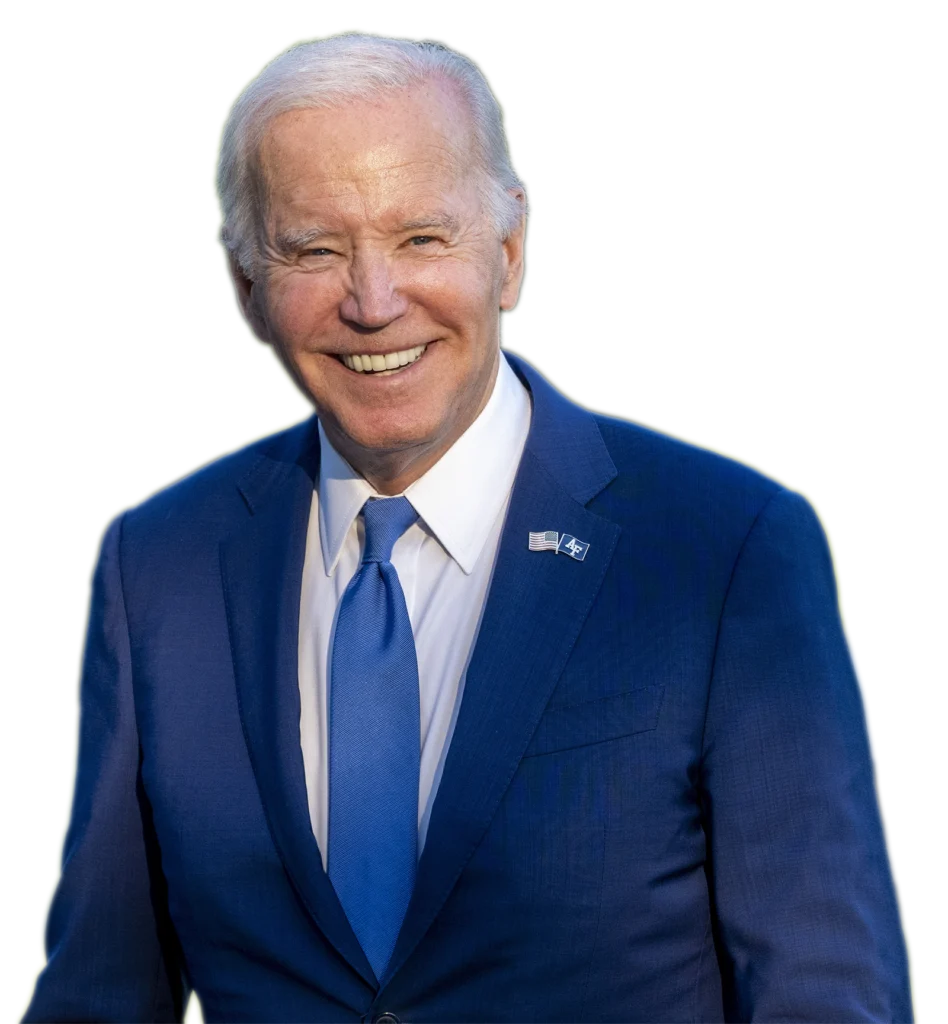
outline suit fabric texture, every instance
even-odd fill
[[[301,753],[297,652],[301,573],[319,446],[315,419],[212,464],[117,519],[106,532],[95,577],[82,680],[80,756],[73,811],[47,932],[48,960],[25,1018],[29,1021],[175,1021],[193,988],[207,1021],[370,1021],[386,1011],[403,1021],[911,1021],[906,955],[883,837],[860,697],[841,627],[829,549],[806,500],[745,467],[637,426],[589,413],[566,400],[521,360],[507,357],[531,393],[533,416],[413,893],[385,978],[376,979],[323,869],[309,819]],[[568,533],[589,544],[584,560],[527,549],[529,531]]]

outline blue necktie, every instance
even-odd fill
[[[380,982],[388,963],[414,887],[417,857],[417,827],[420,744],[419,682],[414,640],[404,596],[396,570],[390,561],[393,544],[418,517],[408,499],[369,499],[364,506],[365,540],[362,564],[344,592],[338,612],[331,661],[330,690],[328,875],[359,941]]]

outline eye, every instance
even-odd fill
[[[415,246],[425,245],[434,241],[435,240],[433,236],[428,236],[423,235],[419,236],[415,236],[410,239],[410,243]]]
[[[307,256],[312,255],[319,256],[332,254],[332,250],[325,248],[315,248],[309,249],[303,251],[302,255]]]

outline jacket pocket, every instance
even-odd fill
[[[597,743],[655,729],[657,725],[664,689],[664,683],[641,687],[621,693],[573,705],[548,708],[541,717],[524,757],[529,757]]]

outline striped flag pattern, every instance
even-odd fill
[[[529,532],[529,550],[534,551],[538,551],[549,550],[556,551],[559,543],[559,534],[555,531]]]

